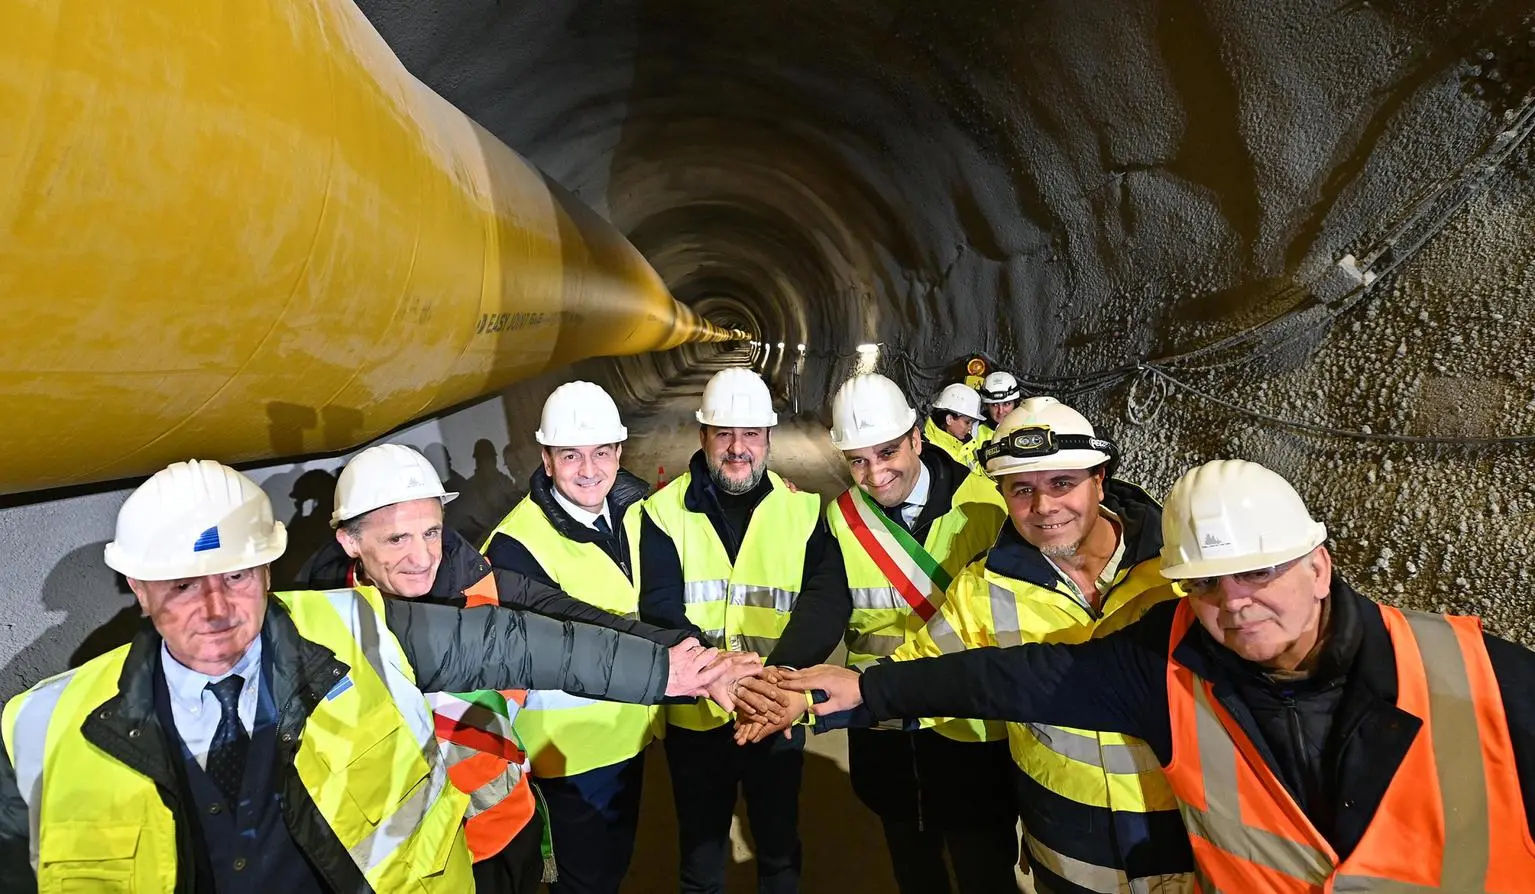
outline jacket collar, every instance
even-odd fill
[[[690,459],[688,488],[684,496],[684,507],[690,511],[708,514],[712,517],[723,517],[719,494],[708,468],[704,453],[700,448]],[[747,502],[748,518],[756,507],[774,488],[771,476],[765,472],[762,479],[754,489],[739,497]]]
[[[1390,704],[1396,704],[1398,689],[1394,648],[1378,607],[1359,593],[1335,571],[1330,585],[1328,625],[1315,679],[1328,682],[1341,679],[1365,694]],[[1214,641],[1197,621],[1174,650],[1175,659],[1201,677],[1211,681],[1219,693],[1240,676],[1259,681],[1266,679],[1264,669],[1235,655]]]
[[[82,725],[82,734],[95,745],[169,790],[175,786],[176,770],[171,761],[180,754],[172,745],[172,732],[163,729],[155,709],[155,679],[163,639],[146,618],[131,643],[118,679],[118,691],[95,709]],[[350,668],[325,647],[302,638],[284,606],[269,596],[262,632],[264,650],[269,651],[273,677],[268,683],[279,711],[279,734],[293,733],[285,742],[296,743],[308,715]],[[289,709],[296,703],[303,707],[300,715]]]
[[[487,559],[462,536],[452,529],[444,527],[442,539],[442,556],[437,573],[427,597],[435,601],[457,603],[463,599],[463,593],[491,572],[491,567]]]
[[[552,480],[540,464],[530,476],[529,496],[559,535],[575,542],[597,543],[605,538],[591,527],[576,522],[555,498]],[[616,532],[621,528],[623,519],[629,507],[648,497],[650,484],[620,467],[607,499],[611,525]]]
[[[1120,568],[1129,569],[1158,554],[1161,547],[1161,508],[1141,487],[1116,479],[1105,481],[1102,505],[1117,515],[1122,525],[1121,536],[1125,548]],[[1038,549],[1024,539],[1009,519],[1003,526],[995,543],[985,559],[987,569],[1007,578],[1023,581],[1047,589],[1054,589],[1060,578],[1055,568]]]
[[[924,532],[928,526],[951,511],[955,492],[969,473],[968,469],[957,462],[944,450],[929,445],[918,457],[931,476],[927,500],[911,527],[913,532]]]

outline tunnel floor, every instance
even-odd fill
[[[896,891],[879,822],[854,796],[847,773],[846,735],[840,731],[809,739],[800,799],[804,894],[849,894]],[[624,414],[630,433],[624,449],[624,467],[652,481],[662,466],[669,482],[686,469],[688,459],[697,447],[697,423],[693,415],[708,379],[718,367],[700,367],[673,381],[651,405]],[[648,750],[641,818],[634,859],[622,890],[627,894],[668,894],[678,889],[677,831],[663,744],[657,742]],[[851,483],[839,454],[831,446],[827,432],[817,421],[791,417],[785,408],[779,407],[780,424],[773,431],[770,468],[828,502]],[[755,891],[755,865],[746,829],[745,803],[739,800],[732,828],[733,849],[727,875],[727,891]],[[742,364],[747,357],[722,353],[719,366]],[[840,647],[833,660],[841,661]]]

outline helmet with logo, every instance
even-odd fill
[[[1003,371],[996,371],[987,375],[979,391],[983,404],[1003,403],[1018,400],[1021,395],[1021,390],[1017,379],[1010,373]]]
[[[217,462],[195,460],[174,463],[145,481],[126,499],[117,516],[115,539],[104,547],[105,564],[129,578],[148,581],[161,581],[221,574],[267,565],[283,555],[288,540],[284,524],[275,520],[270,499],[249,477]]]
[[[446,492],[436,470],[423,455],[410,447],[396,444],[378,444],[359,453],[343,468],[337,482],[331,525],[335,527],[381,507],[420,499],[437,498],[445,505],[459,495],[455,492]]]
[[[908,403],[900,388],[891,380],[881,375],[872,373],[853,376],[839,388],[833,400],[831,437],[834,447],[843,451],[860,449],[885,443],[910,432],[916,424],[916,412]]]
[[[543,405],[540,427],[534,435],[540,445],[554,447],[579,447],[624,442],[627,438],[627,428],[622,424],[616,403],[604,389],[594,383],[583,381],[574,381],[560,386],[552,392]]]
[[[989,475],[995,478],[1021,472],[1090,469],[1108,463],[1105,477],[1111,477],[1118,457],[1118,448],[1112,441],[1097,436],[1093,427],[1080,413],[1051,397],[1033,397],[1025,400],[1003,419],[991,440],[980,450],[980,460]]]
[[[944,410],[976,420],[983,420],[980,395],[972,388],[962,383],[954,383],[945,387],[931,406],[936,410]]]
[[[695,414],[698,422],[704,425],[726,428],[763,428],[775,426],[778,420],[767,385],[757,373],[745,367],[730,367],[719,371],[710,379],[705,388],[700,408]]]
[[[1326,540],[1326,527],[1312,518],[1298,493],[1283,477],[1259,464],[1241,460],[1215,460],[1189,470],[1174,485],[1166,499],[1162,517],[1161,573],[1173,580],[1224,576],[1279,565],[1307,554]]]

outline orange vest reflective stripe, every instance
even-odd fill
[[[1424,721],[1356,849],[1343,862],[1306,817],[1238,724],[1215,698],[1210,683],[1176,661],[1172,654],[1196,620],[1186,601],[1177,608],[1169,644],[1168,685],[1173,754],[1165,773],[1188,827],[1202,891],[1229,894],[1326,894],[1350,892],[1484,892],[1502,894],[1535,893],[1535,846],[1529,835],[1503,704],[1477,618],[1434,615],[1379,606],[1395,653],[1399,689],[1397,707]]]
[[[527,775],[527,756],[514,737],[508,737],[514,717],[527,700],[527,690],[507,690],[499,692],[505,699],[508,716],[503,718],[491,711],[474,709],[449,715],[444,713],[445,705],[454,703],[453,697],[433,692],[427,697],[433,708],[440,748],[447,763],[449,778],[456,788],[470,796],[465,822],[465,840],[475,863],[500,853],[530,821],[537,809],[537,801]],[[493,572],[463,591],[467,608],[500,604]],[[356,585],[356,561],[349,571],[348,585]]]

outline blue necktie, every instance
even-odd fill
[[[593,523],[594,529],[600,533],[606,535],[611,535],[612,530],[607,521],[605,516],[598,515]]]
[[[245,769],[249,743],[249,737],[240,721],[238,713],[238,701],[245,681],[240,675],[231,675],[216,683],[209,683],[205,688],[213,693],[221,708],[221,717],[212,740],[206,762],[206,771],[213,782],[225,795],[232,809],[238,802]]]

